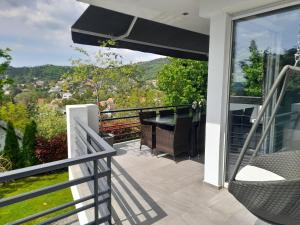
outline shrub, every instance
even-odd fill
[[[100,125],[100,133],[111,133],[115,135],[115,141],[117,142],[121,140],[127,140],[137,138],[139,137],[140,128],[140,124],[139,120],[133,119],[126,119],[128,120],[109,121],[101,122]]]
[[[7,171],[12,169],[12,165],[11,161],[4,156],[2,155],[0,155],[0,173],[3,172]]]
[[[41,163],[45,163],[60,160],[67,158],[67,134],[63,133],[49,139],[42,137],[38,137],[36,143],[36,155],[38,159]]]
[[[31,166],[37,164],[38,161],[36,156],[35,153],[36,138],[37,128],[35,121],[31,121],[25,128],[25,130],[22,142],[22,153],[24,158],[24,162],[25,166]]]
[[[66,132],[66,121],[65,117],[62,113],[51,107],[47,105],[42,105],[44,106],[40,106],[37,110],[37,113],[35,119],[37,124],[38,136],[40,136],[44,138],[49,140],[61,134]]]
[[[5,140],[5,144],[3,152],[4,152],[4,156],[12,162],[12,169],[14,169],[21,168],[23,165],[23,158],[20,149],[18,141],[14,128],[13,124],[9,121],[7,125],[7,131]]]
[[[12,122],[14,127],[21,130],[23,132],[25,129],[26,125],[30,122],[26,106],[23,104],[19,104],[7,103],[7,104],[0,107],[0,116],[1,120],[3,120],[7,122],[10,121]]]

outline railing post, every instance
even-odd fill
[[[108,220],[109,224],[112,224],[112,213],[111,204],[112,192],[111,177],[111,172],[110,172],[107,177],[107,182],[109,190],[108,208],[110,214],[110,218]],[[111,156],[108,156],[107,159],[107,166],[110,171],[112,171],[111,164]]]
[[[99,211],[98,194],[98,160],[94,160],[93,162],[94,166],[94,173],[93,171],[94,175],[94,212],[95,220],[95,224],[98,224],[99,216]]]

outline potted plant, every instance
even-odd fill
[[[114,134],[110,133],[101,132],[100,130],[100,135],[109,145],[113,146],[114,142]]]

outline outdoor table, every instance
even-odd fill
[[[199,125],[200,121],[200,117],[199,114],[195,113],[191,114],[182,114],[178,115],[176,114],[168,116],[162,116],[164,117],[158,116],[150,118],[144,119],[145,122],[151,123],[156,125],[160,125],[167,126],[174,128],[176,124],[176,118],[181,117],[185,117],[192,116],[193,118],[192,122],[191,139],[191,147],[189,152],[189,156],[193,157],[197,155],[197,144],[200,144],[198,143],[197,142],[197,129]]]

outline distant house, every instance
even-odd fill
[[[53,93],[58,94],[62,91],[61,87],[57,86],[53,87],[52,86],[48,92],[49,93]]]
[[[63,99],[68,99],[72,98],[72,94],[68,92],[67,93],[63,93],[62,98]]]
[[[99,102],[99,106],[104,107],[106,107],[107,110],[113,110],[115,109],[115,105],[114,100],[113,98],[109,98],[105,101],[101,101]]]
[[[58,82],[57,80],[57,85],[60,86],[64,84],[66,82],[63,80],[59,80]]]
[[[10,95],[10,84],[4,84],[2,88],[3,92],[4,90],[4,95]]]
[[[44,81],[40,80],[39,80],[35,82],[36,87],[43,87],[44,85]]]
[[[7,123],[5,121],[1,121],[0,119],[0,152],[3,151],[5,143],[6,133],[7,127]],[[21,132],[15,129],[17,137],[19,141],[19,145],[21,146],[23,135]]]

